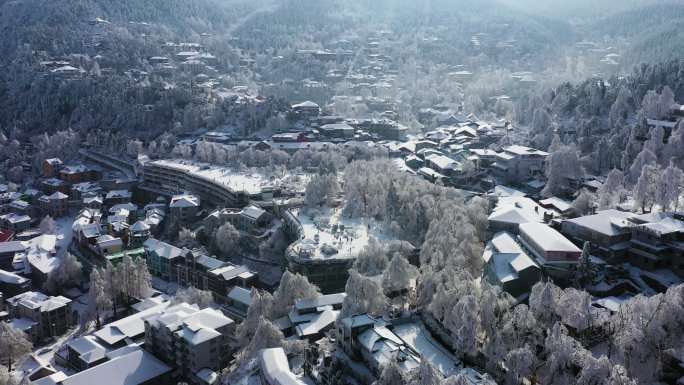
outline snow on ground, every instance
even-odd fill
[[[74,217],[66,216],[68,217],[59,218],[55,220],[56,224],[57,248],[57,257],[61,258],[66,252],[68,248],[71,243],[73,236],[72,226],[74,221]]]
[[[432,337],[422,323],[410,323],[399,325],[393,328],[393,332],[401,338],[406,344],[419,353],[422,359],[426,359],[432,363],[443,375],[448,376],[454,374],[462,368],[462,363],[437,342]]]
[[[368,244],[371,237],[381,241],[391,239],[390,234],[381,223],[361,218],[350,218],[342,214],[343,209],[333,208],[324,208],[316,211],[312,218],[311,212],[306,213],[302,210],[294,212],[302,227],[304,239],[296,243],[292,248],[301,255],[313,259],[321,259],[332,258],[336,259],[355,258],[364,247]]]

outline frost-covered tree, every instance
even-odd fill
[[[312,208],[319,207],[327,204],[331,204],[333,199],[338,195],[341,190],[335,174],[315,174],[310,180],[306,187],[305,196],[305,202],[307,207]]]
[[[477,350],[480,320],[479,319],[479,307],[475,295],[466,295],[461,297],[451,311],[445,325],[450,332],[453,339],[452,345],[455,349],[458,355],[462,357],[467,356],[472,356]]]
[[[90,279],[88,297],[88,307],[87,311],[88,319],[94,319],[98,330],[101,326],[101,315],[104,310],[110,306],[111,306],[112,300],[106,290],[106,284],[102,274],[102,270],[99,268],[94,268],[90,274]]]
[[[559,135],[555,133],[552,140],[550,145],[549,146],[547,152],[552,153],[558,151],[563,145]]]
[[[404,373],[397,363],[392,361],[384,366],[380,378],[372,385],[408,385],[407,379]]]
[[[545,359],[541,367],[538,372],[538,378],[542,384],[557,385],[571,385],[575,383],[575,373],[577,355],[584,350],[579,343],[568,335],[566,329],[559,323],[555,323],[549,332],[544,342],[544,351]]]
[[[296,301],[302,299],[312,299],[317,298],[320,294],[319,288],[315,285],[310,283],[306,277],[296,273],[292,273],[286,270],[282,277],[278,288],[274,293],[273,298],[272,317],[276,319],[281,317],[287,315]]]
[[[422,359],[419,367],[418,371],[413,372],[413,376],[410,378],[409,382],[413,385],[440,385],[444,379],[444,377],[438,369],[427,359]]]
[[[350,275],[346,284],[345,291],[347,295],[344,300],[341,312],[338,318],[340,320],[355,314],[360,314],[367,313],[373,315],[382,315],[386,312],[387,300],[380,285],[372,278],[364,276],[353,270],[350,270]]]
[[[392,259],[383,273],[383,279],[382,283],[384,291],[389,295],[397,293],[402,293],[406,292],[410,289],[418,275],[418,270],[414,266],[410,264],[406,258],[396,255]]]
[[[663,150],[662,158],[663,164],[668,164],[673,163],[680,168],[684,168],[684,120],[680,120],[677,126],[673,131],[668,141]]]
[[[193,231],[186,228],[182,228],[178,234],[178,247],[183,247],[191,249],[196,245],[196,236]]]
[[[647,207],[651,208],[655,203],[658,188],[663,187],[658,185],[660,178],[660,170],[653,164],[646,164],[641,171],[641,175],[638,179],[633,191],[633,210],[639,210],[643,213]]]
[[[580,216],[588,214],[593,211],[594,204],[596,201],[596,196],[588,191],[587,189],[582,189],[580,193],[577,197],[572,203],[572,208],[576,215]]]
[[[219,251],[226,255],[231,255],[237,252],[239,248],[240,242],[240,233],[230,222],[226,222],[217,229],[214,236],[214,240]]]
[[[592,325],[592,301],[591,297],[587,292],[577,290],[573,288],[568,288],[563,291],[558,303],[557,311],[563,324],[571,327],[577,331],[583,331],[589,329]]]
[[[624,194],[624,177],[622,172],[617,169],[613,169],[608,174],[605,182],[598,190],[598,209],[602,210],[614,208],[621,202],[621,199]]]
[[[390,262],[387,255],[388,251],[386,245],[382,243],[373,237],[370,237],[369,241],[359,253],[356,260],[354,261],[353,268],[360,274],[368,276],[376,276],[382,274]]]
[[[464,372],[460,371],[459,372],[447,378],[442,384],[443,385],[472,385],[472,381]],[[488,382],[482,382],[486,384]]]
[[[662,368],[659,364],[665,350],[680,346],[682,328],[684,328],[684,285],[671,286],[665,293],[649,296],[639,295],[621,305],[618,312],[610,319],[609,332],[609,356],[612,362],[622,365],[627,370],[627,374],[642,383],[653,383],[660,377]]]
[[[286,347],[285,338],[283,334],[272,322],[265,318],[259,317],[256,323],[255,331],[253,336],[249,341],[245,348],[239,353],[238,360],[244,362],[256,355],[260,350],[265,349],[281,347]]]
[[[142,141],[136,139],[134,140],[129,140],[126,147],[126,153],[130,156],[134,158],[136,157],[143,152],[143,145]]]
[[[548,328],[552,326],[558,319],[558,316],[556,312],[558,302],[561,294],[561,290],[551,282],[542,282],[540,281],[533,286],[529,298],[529,306],[536,319],[543,327]]]
[[[75,286],[80,283],[83,274],[82,265],[74,255],[68,252],[60,258],[58,267],[49,273],[45,285],[45,289],[49,292],[54,293],[60,290]]]
[[[649,134],[649,138],[644,144],[643,148],[647,149],[657,157],[662,154],[665,146],[664,140],[665,134],[664,130],[661,126],[657,126],[652,128]]]
[[[213,295],[210,291],[201,290],[191,286],[191,287],[179,289],[174,295],[171,300],[172,304],[186,303],[191,304],[197,305],[201,309],[211,307],[216,305],[214,300]]]
[[[253,338],[257,328],[259,319],[263,318],[268,319],[272,319],[273,298],[271,294],[265,291],[261,291],[253,288],[251,294],[252,302],[248,309],[246,318],[238,327],[236,331],[236,338],[240,346],[246,346],[251,340]]]
[[[628,118],[629,114],[633,111],[633,104],[631,96],[631,93],[627,87],[623,86],[619,90],[616,98],[610,110],[609,117],[610,126],[615,128],[620,127],[619,124]]]
[[[679,199],[682,194],[682,190],[684,186],[684,172],[672,163],[668,167],[664,169],[660,175],[660,179],[657,183],[655,203],[660,206],[662,210],[666,211],[673,207],[675,211],[678,209],[678,205]]]
[[[506,377],[506,385],[517,385],[522,383],[523,379],[527,378],[533,374],[537,366],[538,360],[533,350],[528,346],[510,350],[506,355],[505,360],[505,364],[507,368]]]
[[[430,265],[435,272],[447,266],[452,266],[459,269],[468,271],[473,276],[478,276],[482,273],[483,262],[481,257],[483,250],[483,242],[478,236],[479,231],[473,225],[460,202],[450,201],[440,203],[436,209],[440,214],[430,222],[420,256],[421,266]]]
[[[626,185],[632,186],[636,183],[642,174],[643,169],[647,166],[657,166],[657,156],[647,148],[644,148],[637,156],[634,160],[629,169],[626,175]]]
[[[53,218],[48,215],[44,217],[41,221],[39,225],[40,232],[43,234],[51,234],[49,235],[55,234],[57,227],[56,223]]]
[[[26,334],[22,331],[16,328],[9,323],[4,322],[0,322],[0,361],[6,363],[9,371],[11,372],[14,364],[20,361],[30,353],[33,347]]]
[[[548,197],[562,194],[568,188],[570,180],[577,180],[583,176],[584,172],[580,162],[576,148],[571,145],[569,146],[562,146],[557,151],[550,153],[547,162],[546,174],[547,180],[545,187],[542,191],[543,196]]]

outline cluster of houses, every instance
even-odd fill
[[[588,262],[582,258],[584,244],[589,245],[587,252],[591,263],[603,265],[619,265],[627,263],[638,270],[642,279],[657,291],[665,291],[671,282],[661,276],[663,270],[682,276],[682,250],[679,244],[684,236],[684,216],[677,212],[663,212],[640,214],[614,209],[604,210],[585,215],[575,213],[570,202],[556,197],[535,200],[518,190],[498,185],[490,197],[494,203],[494,209],[488,218],[489,230],[492,236],[484,251],[485,276],[492,282],[522,300],[529,294],[530,288],[545,275],[567,282],[577,275],[580,264]],[[640,288],[635,284],[622,289],[618,293],[608,290],[607,294],[638,294]],[[588,287],[589,291],[598,296],[606,293]]]

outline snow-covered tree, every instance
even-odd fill
[[[273,313],[272,317],[276,319],[281,317],[287,315],[296,301],[302,299],[310,299],[317,298],[320,294],[319,288],[315,285],[310,283],[306,277],[296,273],[292,273],[286,270],[282,277],[278,288],[274,293],[273,298],[274,300],[272,310]]]
[[[662,154],[665,145],[664,141],[665,133],[663,127],[657,126],[652,128],[649,134],[649,138],[644,144],[643,148],[648,150],[657,156]]]
[[[336,174],[315,174],[310,180],[306,187],[305,196],[305,202],[307,207],[312,208],[319,207],[327,204],[331,204],[333,199],[338,195],[341,190],[337,178]]]
[[[261,318],[272,319],[272,311],[274,299],[270,293],[253,288],[251,294],[252,302],[248,309],[246,318],[238,327],[236,331],[236,338],[240,346],[245,346],[253,339],[258,323]]]
[[[657,165],[657,156],[647,148],[644,148],[637,156],[634,160],[630,167],[626,175],[626,184],[630,186],[634,185],[642,174],[643,169],[647,166],[653,166]]]
[[[369,241],[359,253],[352,267],[359,273],[368,276],[376,276],[382,274],[389,262],[388,258],[386,245],[382,243],[373,237],[370,237]]]
[[[591,297],[587,292],[577,290],[573,288],[568,288],[563,291],[558,303],[557,311],[561,319],[563,324],[571,327],[580,332],[592,327],[592,301]]]
[[[44,234],[55,234],[57,228],[56,223],[53,218],[49,216],[45,216],[41,221],[39,227],[41,233]]]
[[[572,203],[572,208],[575,213],[579,216],[585,215],[591,213],[593,210],[594,204],[596,201],[596,196],[588,191],[587,189],[582,189],[580,193],[577,197]]]
[[[179,289],[174,295],[172,299],[172,304],[176,304],[183,303],[193,304],[197,305],[201,309],[211,307],[215,305],[214,299],[212,293],[208,291],[201,290],[191,286],[191,287]]]
[[[477,350],[480,320],[479,319],[479,307],[475,295],[465,295],[459,299],[447,318],[445,326],[451,333],[453,340],[452,345],[460,357],[469,356],[473,356]]]
[[[143,152],[143,144],[140,140],[134,139],[136,140],[129,140],[126,147],[126,153],[130,156],[134,158],[136,157]]]
[[[373,385],[408,385],[407,379],[404,373],[397,363],[392,361],[384,366],[382,372],[378,381],[374,382]]]
[[[638,179],[633,191],[633,210],[641,210],[642,214],[646,209],[646,207],[652,207],[655,203],[657,190],[662,187],[658,185],[660,178],[660,170],[653,164],[647,164],[642,168],[641,175]]]
[[[11,372],[14,364],[20,361],[32,351],[32,344],[24,332],[16,328],[9,323],[4,322],[0,322],[0,361],[6,363],[9,371]]]
[[[610,376],[612,364],[606,356],[602,356],[598,358],[594,358],[591,354],[586,354],[581,365],[582,369],[576,380],[576,385],[586,385],[603,384]]]
[[[608,174],[605,182],[599,189],[597,193],[598,195],[598,209],[603,210],[613,208],[619,204],[624,193],[624,177],[622,172],[617,169],[613,169]]]
[[[186,228],[182,228],[178,234],[178,246],[187,248],[192,249],[196,244],[196,236],[193,231]]]
[[[415,385],[440,385],[444,379],[444,377],[431,362],[427,359],[422,359],[418,371],[414,372],[413,376],[409,382]]]
[[[576,361],[578,353],[584,350],[577,341],[567,335],[567,330],[559,323],[555,323],[549,332],[544,342],[544,349],[545,359],[542,366],[538,372],[538,377],[542,384],[571,385],[575,383],[575,375]]]
[[[237,252],[239,248],[240,242],[240,233],[230,222],[226,222],[217,229],[214,237],[217,248],[225,255],[231,255]]]
[[[556,133],[554,133],[551,143],[548,148],[548,153],[552,153],[558,151],[563,145],[559,135]]]
[[[620,122],[626,120],[630,113],[633,109],[633,104],[632,100],[631,93],[627,87],[622,86],[619,90],[615,101],[611,107],[609,115],[609,119],[611,127],[619,127]]]
[[[537,321],[545,328],[551,327],[558,319],[556,311],[558,302],[561,294],[561,290],[551,282],[544,282],[540,281],[533,286],[529,298],[529,306]]]
[[[94,268],[90,274],[90,279],[88,297],[88,311],[87,309],[88,318],[96,320],[96,325],[98,329],[101,327],[101,313],[112,304],[112,300],[106,290],[106,284],[102,272],[100,268]]]
[[[523,379],[527,378],[533,374],[538,362],[538,360],[533,350],[528,346],[510,350],[506,355],[505,360],[506,368],[508,369],[506,373],[506,385],[517,385],[521,383]]]
[[[382,315],[386,312],[387,300],[380,285],[374,279],[364,276],[353,270],[350,270],[350,275],[346,284],[345,291],[347,295],[344,300],[341,313],[338,317],[340,320],[355,314],[359,314],[368,313],[374,315]]]
[[[594,271],[594,266],[591,260],[591,242],[584,242],[582,252],[580,263],[578,270],[578,280],[582,283],[593,282],[595,272]]]
[[[657,183],[655,202],[658,205],[665,211],[669,210],[674,204],[674,210],[678,210],[678,205],[679,199],[682,194],[682,190],[684,186],[684,172],[672,163],[668,167],[664,169],[660,175],[660,179]]]
[[[443,385],[472,385],[472,381],[467,375],[467,374],[462,371],[460,371],[455,374],[447,378],[442,384]]]
[[[548,197],[561,194],[567,189],[571,180],[577,180],[583,176],[584,172],[580,162],[576,148],[573,146],[562,146],[556,151],[549,154],[547,161],[546,175],[547,179],[546,185],[542,192],[543,196]]]
[[[421,266],[430,265],[436,272],[447,266],[452,266],[458,269],[467,271],[473,276],[481,276],[483,264],[482,258],[483,246],[482,240],[478,236],[478,231],[471,222],[461,203],[452,201],[448,202],[440,202],[439,206],[435,208],[439,214],[430,222],[420,256]]]
[[[272,322],[265,318],[259,317],[256,322],[255,332],[253,336],[249,341],[245,348],[239,353],[239,361],[243,362],[255,356],[260,350],[265,349],[281,347],[285,347],[285,338],[283,334]]]
[[[673,163],[680,168],[684,168],[684,120],[680,120],[680,121],[669,137],[668,141],[663,150],[662,158],[663,164],[668,164]]]
[[[393,257],[389,264],[383,273],[383,279],[382,283],[384,291],[389,295],[396,293],[400,293],[408,291],[412,286],[418,275],[418,269],[409,263],[407,259],[398,255]]]
[[[49,273],[45,285],[45,289],[49,292],[55,293],[59,290],[68,288],[80,284],[83,273],[82,265],[74,255],[68,252],[60,258],[58,267]]]

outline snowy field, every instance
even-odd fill
[[[304,240],[298,242],[293,248],[309,258],[314,259],[336,259],[355,258],[364,247],[368,244],[371,237],[385,242],[392,239],[381,223],[360,218],[350,218],[342,215],[342,209],[333,208],[318,210],[314,216],[301,210],[295,213],[303,228]]]

